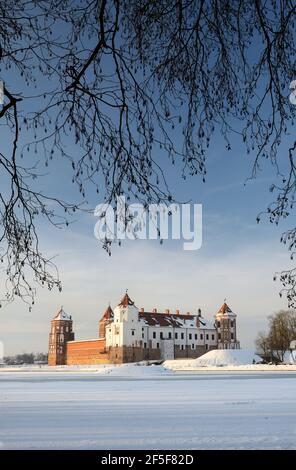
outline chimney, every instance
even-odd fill
[[[178,308],[176,311],[176,315],[180,315],[180,310]]]
[[[166,314],[170,314],[170,310],[168,309],[166,309],[165,312]]]
[[[157,313],[157,308],[153,308],[152,313]]]
[[[144,307],[140,308],[140,312],[143,313],[144,313],[144,308],[142,308]]]
[[[198,312],[198,317],[199,317],[203,316],[201,314],[201,310],[199,307]]]

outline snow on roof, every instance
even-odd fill
[[[68,320],[68,321],[72,320],[72,319],[71,315],[69,315],[64,311],[62,307],[61,307],[58,311],[54,318],[54,320]]]
[[[191,328],[212,329],[215,327],[209,323],[203,318],[196,315],[186,314],[187,315],[177,314],[164,313],[150,312],[139,312],[139,321],[144,324],[148,326],[170,327],[181,328]]]

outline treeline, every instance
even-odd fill
[[[274,363],[284,362],[286,354],[290,351],[291,343],[296,340],[296,310],[288,310],[286,311],[282,310],[268,317],[268,328],[266,333],[260,332],[257,337],[256,342],[257,351],[264,360],[268,362],[276,362]]]
[[[3,362],[7,365],[17,365],[28,364],[43,363],[47,363],[47,358],[48,358],[47,354],[38,352],[40,353],[25,353],[19,354],[12,356],[7,356],[3,358]]]

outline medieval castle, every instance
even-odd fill
[[[99,322],[98,338],[84,341],[75,341],[74,337],[72,317],[61,308],[51,322],[51,328],[49,340],[48,365],[68,365],[134,362],[145,360],[159,360],[185,358],[196,358],[213,349],[239,349],[241,344],[237,341],[236,328],[236,316],[224,301],[223,304],[215,316],[215,321],[212,323],[205,321],[199,309],[197,314],[180,314],[179,310],[171,314],[169,310],[161,313],[154,309],[150,312],[137,308],[127,292],[114,310],[109,305]]]

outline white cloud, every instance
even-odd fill
[[[275,241],[264,244],[250,245],[235,250],[230,254],[205,255],[203,250],[192,252],[176,251],[170,246],[161,246],[156,242],[131,242],[120,248],[114,248],[112,256],[109,258],[93,238],[65,231],[59,238],[59,247],[51,247],[51,251],[61,251],[57,260],[64,288],[62,294],[40,290],[35,308],[29,313],[25,305],[19,302],[8,306],[2,310],[0,318],[0,340],[4,341],[6,353],[36,350],[46,351],[50,320],[58,307],[62,304],[67,312],[73,315],[76,338],[92,338],[97,336],[99,318],[109,302],[114,306],[120,299],[126,288],[137,305],[149,309],[156,307],[160,309],[169,308],[173,310],[179,308],[183,311],[196,311],[200,307],[207,318],[211,319],[226,296],[232,309],[238,314],[239,336],[243,346],[251,347],[258,331],[264,326],[267,315],[281,308],[286,308],[285,300],[278,297],[279,285],[272,281],[274,271],[287,266],[287,252]]]

